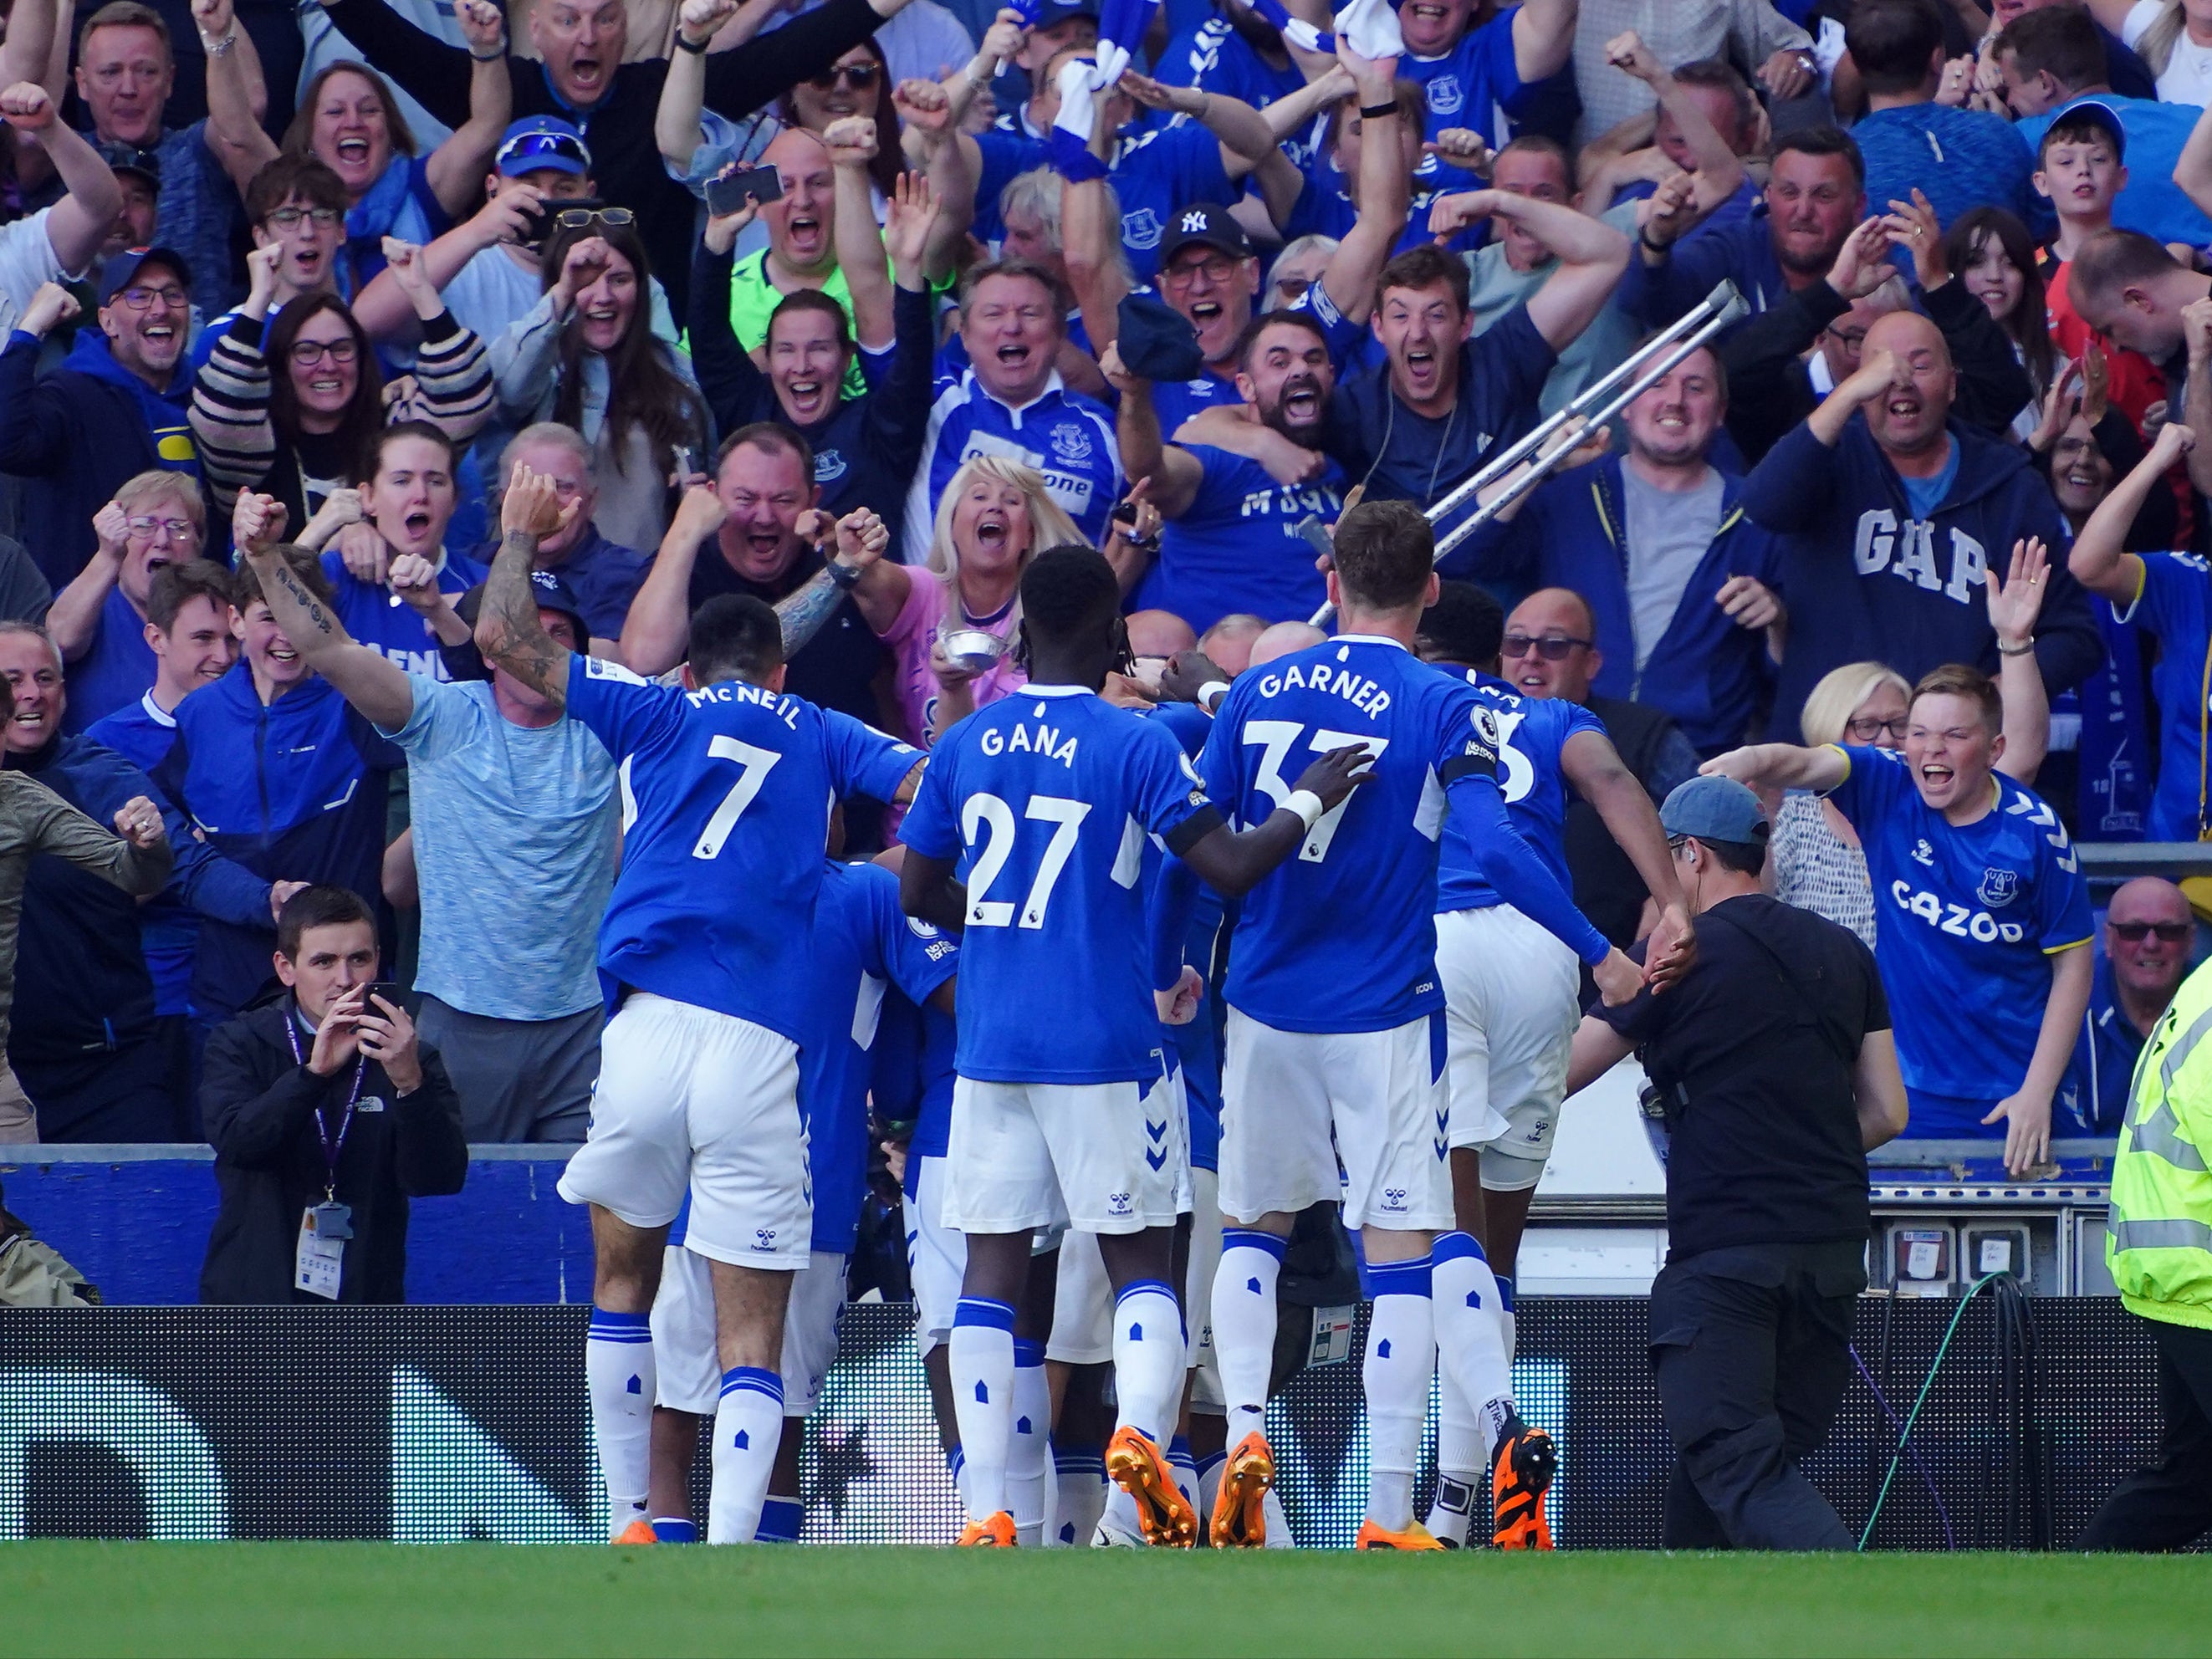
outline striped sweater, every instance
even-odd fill
[[[220,514],[227,520],[241,489],[272,495],[288,507],[292,526],[303,526],[329,485],[357,483],[359,479],[309,479],[295,443],[276,430],[270,414],[271,377],[263,348],[264,322],[241,313],[232,319],[194,382],[189,419]],[[417,395],[393,402],[392,417],[422,417],[461,442],[482,428],[495,406],[493,380],[483,342],[447,312],[423,324],[423,339],[413,373]]]

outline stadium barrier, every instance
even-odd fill
[[[308,1538],[591,1543],[605,1537],[580,1364],[586,1310],[571,1305],[399,1308],[121,1308],[0,1311],[0,1537]],[[2004,1401],[2022,1380],[2018,1349],[2002,1344],[1995,1300],[1967,1304],[1881,1510],[1876,1547],[2024,1547],[2007,1489],[2024,1454],[2049,1478],[2051,1541],[2069,1545],[2096,1504],[2154,1443],[2157,1424],[2150,1343],[2142,1323],[2107,1297],[2026,1302],[2041,1401],[2026,1454],[2000,1426]],[[1647,1304],[1635,1297],[1528,1297],[1521,1303],[1516,1382],[1525,1415],[1559,1434],[1564,1468],[1551,1503],[1555,1536],[1567,1548],[1654,1547],[1671,1459],[1645,1360]],[[904,1304],[861,1303],[846,1311],[838,1360],[809,1429],[804,1480],[809,1541],[944,1543],[957,1522]],[[1365,1442],[1356,1363],[1307,1370],[1271,1408],[1284,1497],[1299,1539],[1315,1545],[1348,1545],[1365,1494]],[[1956,1304],[1869,1297],[1861,1304],[1857,1351],[1901,1419],[1910,1410]],[[1863,1377],[1853,1379],[1832,1440],[1808,1466],[1856,1533],[1864,1523],[1898,1444]]]

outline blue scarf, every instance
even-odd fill
[[[395,155],[382,174],[346,214],[347,257],[340,270],[349,270],[356,288],[366,284],[385,264],[380,241],[387,234],[421,246],[434,238],[432,223],[412,188],[415,158]]]

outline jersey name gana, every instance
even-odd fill
[[[1064,734],[1049,725],[1037,726],[1032,738],[1029,726],[1017,726],[1009,732],[992,728],[984,732],[978,744],[983,753],[992,756],[1010,752],[1031,752],[1073,769],[1079,742],[1073,733]]]

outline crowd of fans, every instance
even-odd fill
[[[238,1136],[236,1042],[205,1068],[209,1034],[305,970],[278,913],[307,884],[362,896],[436,1066],[392,1026],[382,1038],[477,1141],[582,1139],[602,1018],[593,939],[619,856],[617,767],[593,737],[471,643],[506,480],[523,466],[578,509],[538,547],[538,599],[554,639],[652,678],[679,668],[697,607],[724,593],[767,599],[782,621],[791,691],[922,746],[1018,684],[1017,582],[1035,552],[1078,540],[1103,550],[1127,595],[1133,700],[1158,696],[1164,661],[1195,647],[1228,677],[1304,641],[1324,589],[1308,532],[1361,495],[1431,504],[1727,280],[1749,307],[1523,498],[1455,547],[1442,568],[1506,603],[1503,675],[1522,696],[1586,703],[1655,801],[1711,758],[1760,738],[1904,748],[1915,683],[1949,664],[1987,672],[2002,702],[1997,769],[2056,809],[2053,841],[2196,840],[2212,830],[2204,682],[2212,658],[2212,2],[2194,1],[1717,0],[1405,0],[1396,57],[1363,58],[1319,0],[1167,0],[1119,76],[1102,77],[1092,0],[326,0],[301,16],[281,0],[14,0],[1,49],[0,462],[13,540],[0,541],[5,769],[129,839],[128,854],[13,789],[21,913],[0,1138],[112,1143]],[[2189,962],[2194,921],[2180,890],[2147,881],[2114,900],[2057,1104],[2060,1133],[2113,1129],[2135,1052]],[[1803,791],[1778,795],[1772,888],[1884,945],[1893,921],[1844,810]],[[1648,932],[1657,906],[1586,799],[1568,822],[1577,900],[1619,945]],[[273,574],[343,625],[309,639],[264,592]],[[896,813],[854,803],[843,824],[854,855],[896,839]],[[839,541],[856,508],[888,533]]]

